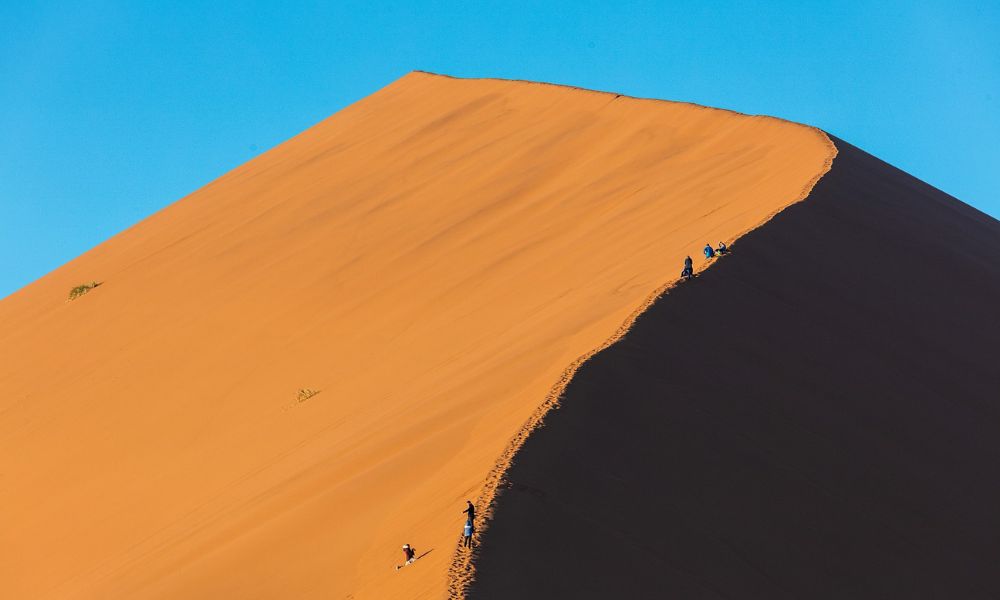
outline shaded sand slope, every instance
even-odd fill
[[[732,239],[803,197],[832,160],[832,144],[817,130],[769,118],[554,86],[491,80],[459,80],[415,72],[232,172],[0,303],[0,587],[9,598],[438,598],[444,595],[465,498],[477,499],[497,457],[571,362],[609,337],[651,293],[677,276],[684,253],[696,256],[702,243]],[[429,552],[416,566],[394,573],[403,541]],[[73,302],[64,301],[70,288],[91,279],[106,283]],[[303,403],[295,399],[303,387],[321,391]]]
[[[1000,482],[996,477],[1000,464],[1000,223],[845,143],[838,140],[839,157],[808,198],[740,240],[732,254],[695,281],[671,291],[642,316],[624,340],[589,361],[570,384],[561,409],[551,413],[518,454],[477,561],[478,579],[470,598],[1000,598]]]

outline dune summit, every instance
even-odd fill
[[[704,243],[731,242],[805,197],[837,153],[827,136],[815,129],[767,117],[549,85],[492,80],[463,80],[414,72],[165,209],[0,302],[0,588],[11,598],[440,598],[449,594],[449,567],[467,576],[467,563],[453,563],[467,497],[486,509],[497,474],[524,430],[581,359],[607,343],[677,277],[685,254],[701,269]],[[420,561],[396,573],[403,542],[415,545]],[[69,290],[97,280],[102,284],[68,302]]]

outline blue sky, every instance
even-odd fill
[[[471,77],[486,76],[549,81],[640,96],[689,101],[752,113],[769,114],[820,126],[996,217],[1000,210],[1000,2],[586,2],[244,2],[32,1],[0,2],[0,298],[8,294],[231,169],[414,69]]]

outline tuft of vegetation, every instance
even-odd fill
[[[307,400],[320,393],[320,390],[316,390],[307,388],[303,388],[298,390],[297,397],[297,402],[301,403]]]
[[[92,281],[77,286],[71,289],[69,295],[69,300],[73,300],[87,293],[91,290],[101,285],[104,282]]]

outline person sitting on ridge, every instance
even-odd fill
[[[714,258],[715,254],[715,250],[711,246],[711,245],[707,243],[703,251],[706,259],[710,259]]]
[[[725,243],[720,241],[718,247],[715,252],[719,255],[723,255],[727,253],[728,249]]]
[[[681,275],[682,278],[689,279],[693,277],[693,262],[690,256],[687,256],[684,261],[684,266]]]

